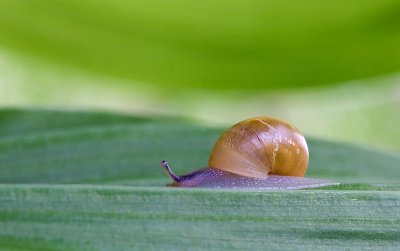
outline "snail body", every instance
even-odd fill
[[[166,161],[162,161],[161,165],[174,182],[169,186],[182,187],[236,188],[263,189],[275,190],[282,189],[296,189],[329,185],[336,184],[335,182],[318,179],[303,178],[307,168],[309,159],[309,154],[307,144],[305,139],[296,128],[283,121],[267,117],[256,117],[239,122],[223,133],[216,142],[211,153],[208,165],[209,167],[196,170],[185,175],[178,176],[173,173]]]

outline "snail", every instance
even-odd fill
[[[169,186],[178,187],[234,188],[275,190],[282,189],[297,189],[323,186],[337,184],[336,182],[320,179],[303,178],[307,168],[309,160],[309,156],[308,147],[305,139],[296,128],[287,123],[277,119],[266,117],[256,117],[245,120],[234,125],[220,136],[214,146],[209,159],[208,167],[196,170],[181,176],[175,175],[172,171],[167,161],[163,160],[160,164],[171,178],[174,181]]]

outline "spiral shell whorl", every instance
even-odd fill
[[[244,176],[260,178],[270,175],[303,176],[307,168],[308,162],[308,148],[305,139],[296,128],[282,121],[266,117],[256,117],[238,123],[222,134],[215,144],[209,160],[209,167],[211,167]]]

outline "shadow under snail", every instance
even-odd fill
[[[287,123],[274,118],[264,117],[255,117],[243,121],[236,124],[222,134],[217,141],[214,146],[209,159],[208,167],[196,170],[184,175],[180,176],[175,175],[170,168],[168,162],[163,160],[160,164],[171,178],[174,181],[168,186],[179,187],[231,188],[276,190],[283,189],[296,189],[316,187],[338,184],[332,181],[320,179],[303,178],[307,168],[309,159],[308,147],[305,139],[296,128]]]

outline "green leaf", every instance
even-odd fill
[[[347,191],[250,192],[189,189],[177,189],[98,186],[40,186],[36,185],[24,186],[0,186],[0,197],[4,203],[0,204],[1,234],[0,243],[2,248],[13,250],[21,239],[28,245],[22,248],[27,251],[32,244],[32,251],[39,245],[45,245],[58,250],[140,250],[144,249],[193,250],[252,250],[279,249],[288,250],[311,249],[323,250],[352,249],[356,250],[372,248],[390,250],[395,250],[400,244],[399,220],[400,193],[394,192]]]
[[[330,2],[313,0],[265,1],[256,0],[236,1],[219,0],[188,1],[176,0],[163,1],[157,0],[135,1],[117,0],[113,1],[39,0],[1,0],[0,6],[0,47],[45,60],[58,65],[65,65],[99,74],[137,81],[175,92],[185,88],[201,88],[209,90],[240,89],[245,91],[325,85],[356,79],[367,78],[397,72],[400,67],[400,45],[399,20],[400,6],[398,0],[375,0]]]
[[[178,174],[206,165],[209,152],[215,140],[223,129],[202,127],[181,119],[167,118],[152,118],[100,113],[8,109],[0,111],[0,225],[0,250],[7,250],[184,250],[235,250],[244,250],[355,249],[375,249],[396,250],[400,244],[400,209],[399,156],[354,146],[308,138],[311,156],[309,170],[306,176],[328,178],[338,181],[342,185],[309,190],[272,192],[204,189],[178,189],[164,186],[170,181],[158,164],[161,159],[168,159]]]

